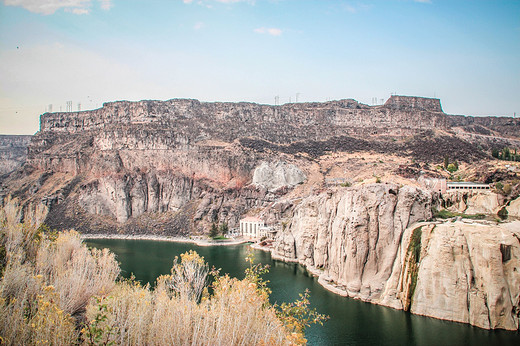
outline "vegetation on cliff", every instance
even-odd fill
[[[309,301],[307,292],[295,303],[278,306],[270,304],[268,299],[270,291],[260,276],[268,268],[253,264],[252,257],[245,278],[241,280],[209,270],[208,264],[195,252],[190,251],[175,259],[170,274],[158,278],[154,289],[133,280],[117,280],[120,270],[114,255],[107,250],[88,249],[81,241],[78,233],[71,231],[58,233],[46,232],[42,229],[21,224],[14,225],[4,221],[1,225],[0,234],[1,262],[4,266],[0,283],[0,343],[5,344],[52,344],[56,345],[77,344],[99,345],[116,344],[149,344],[160,345],[183,344],[230,344],[305,344],[304,327],[314,323],[322,323],[325,317],[308,308]]]

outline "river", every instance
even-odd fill
[[[270,253],[258,250],[253,250],[257,261],[271,266],[269,273],[264,276],[272,290],[271,298],[272,302],[288,302],[298,299],[298,294],[308,288],[311,293],[311,306],[317,308],[318,312],[329,315],[330,319],[322,326],[312,326],[306,333],[309,345],[520,345],[520,333],[500,330],[489,331],[466,325],[424,317],[335,295],[323,288],[311,274],[301,265],[271,260]],[[247,264],[244,260],[249,249],[248,245],[199,247],[193,244],[145,240],[89,239],[85,241],[89,246],[101,248],[107,247],[116,254],[121,266],[123,276],[128,277],[133,273],[139,281],[153,283],[159,275],[169,273],[174,257],[191,249],[196,250],[212,266],[222,269],[222,273],[228,273],[232,276],[243,278]]]

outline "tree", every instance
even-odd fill
[[[211,238],[215,238],[219,234],[219,230],[216,223],[214,222],[211,227],[209,235]]]
[[[502,159],[505,160],[509,160],[510,158],[510,149],[508,147],[504,147],[506,148],[503,148],[502,153]]]
[[[224,235],[228,233],[229,229],[228,226],[229,225],[225,222],[221,224],[219,228],[220,228],[220,234]]]
[[[494,148],[492,150],[492,156],[495,158],[499,158],[500,151],[498,150],[500,149]]]
[[[444,158],[444,168],[447,169],[449,164],[449,158],[450,157],[446,156]]]

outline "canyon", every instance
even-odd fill
[[[176,99],[165,101],[111,102],[91,111],[41,114],[39,132],[17,145],[7,145],[2,157],[17,158],[7,163],[0,179],[0,205],[6,217],[14,222],[44,223],[52,229],[64,230],[73,228],[83,233],[98,234],[177,236],[205,235],[213,223],[225,223],[235,229],[243,216],[259,216],[279,231],[268,247],[274,257],[301,263],[317,274],[324,285],[337,292],[358,299],[429,316],[472,324],[484,328],[518,329],[520,277],[520,224],[516,219],[520,191],[518,162],[501,162],[491,157],[491,149],[520,148],[520,119],[501,117],[474,117],[445,114],[438,99],[392,95],[384,105],[369,106],[350,99],[318,103],[294,103],[277,106],[248,103],[201,102],[196,100]],[[443,196],[420,185],[418,177],[456,178],[441,166],[446,159],[459,165],[458,178],[511,186],[508,194],[492,191],[486,199],[473,193]],[[487,220],[454,219],[446,221],[435,218],[435,211],[446,205],[448,200],[452,212],[487,215]],[[502,207],[509,211],[510,218],[505,222],[494,220]]]

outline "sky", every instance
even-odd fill
[[[0,134],[33,134],[39,130],[39,115],[47,111],[66,111],[69,100],[73,111],[100,108],[104,101],[189,98],[205,101],[243,101],[273,104],[278,95],[278,103],[321,101],[351,98],[370,105],[383,102],[393,94],[440,98],[444,112],[451,114],[520,116],[520,0],[197,0],[0,0]]]

